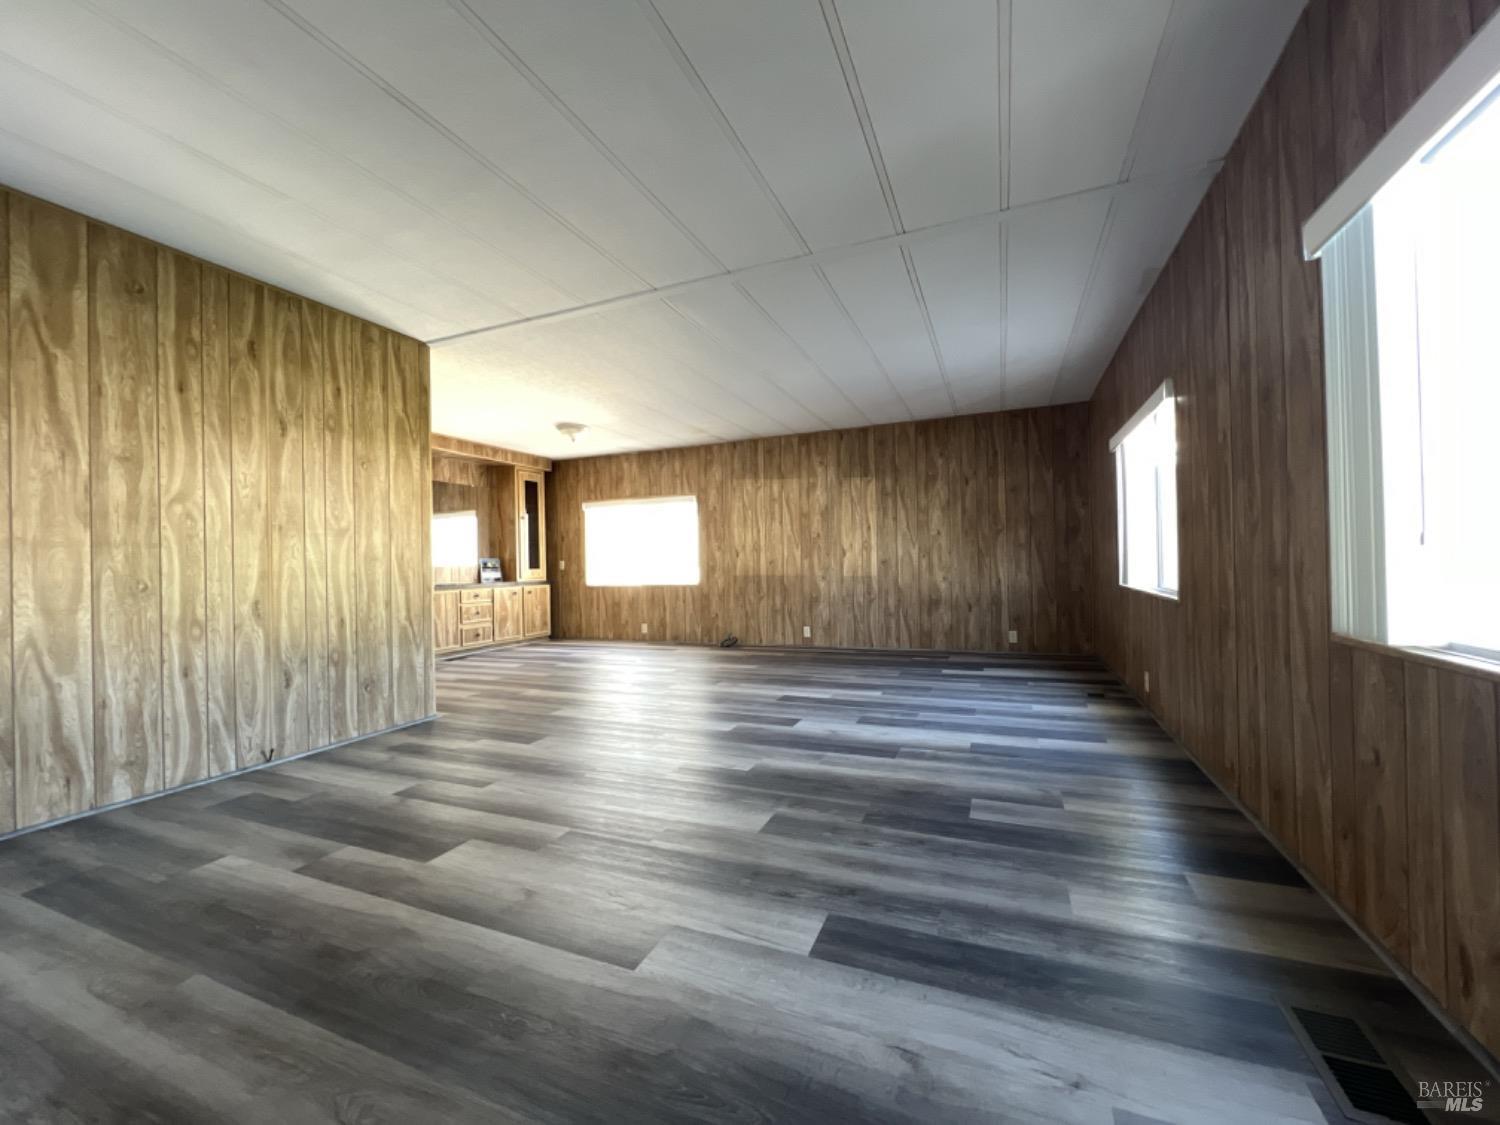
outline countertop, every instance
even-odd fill
[[[547,580],[513,580],[507,581],[483,583],[479,582],[434,584],[433,588],[434,592],[484,588],[541,585],[547,585]]]

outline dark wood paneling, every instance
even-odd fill
[[[431,714],[426,350],[419,343],[38,200],[0,190],[0,592],[0,834],[351,737],[358,731],[354,625],[370,619],[368,665],[404,668],[398,699],[389,692],[366,716],[383,727]],[[355,557],[355,401],[370,425],[363,455],[377,472],[364,488],[369,557]],[[373,380],[361,382],[360,334],[377,343]],[[400,390],[404,424],[387,429],[387,388]],[[420,629],[412,627],[411,592],[420,591]],[[393,640],[388,623],[403,612],[408,626]],[[406,536],[396,545],[385,531],[394,525]],[[336,328],[330,349],[324,320]]]
[[[1086,652],[1093,642],[1092,583],[1085,407],[1067,407],[831,432],[557,463],[547,485],[556,636],[638,639],[644,621],[651,640],[709,643],[732,631],[746,644],[973,650],[1035,649]],[[597,500],[692,494],[699,499],[702,579],[697,587],[593,590],[585,585],[581,503]],[[1018,642],[1007,644],[1006,629],[1018,630]]]
[[[1215,181],[1092,397],[1090,416],[1098,650],[1223,784],[1257,814],[1286,848],[1492,1050],[1500,1046],[1495,980],[1500,979],[1500,803],[1496,797],[1495,682],[1422,657],[1329,637],[1326,446],[1317,268],[1300,259],[1300,224],[1451,59],[1480,20],[1465,0],[1413,3],[1313,0]],[[1106,439],[1167,374],[1188,391],[1178,405],[1182,595],[1172,604],[1118,588],[1115,575],[1114,481]]]

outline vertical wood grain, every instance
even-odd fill
[[[549,534],[564,568],[552,573],[555,636],[636,639],[645,620],[651,639],[701,644],[733,631],[747,644],[808,644],[858,648],[1027,649],[1039,643],[1031,624],[1039,613],[1049,620],[1047,645],[1068,652],[1087,652],[1094,617],[1088,445],[1089,408],[1081,405],[1010,414],[992,414],[559,462],[547,484]],[[697,587],[592,588],[585,585],[581,505],[587,501],[693,494],[699,501],[702,578]],[[1032,477],[1031,429],[1037,429],[1039,449],[1058,463]],[[1034,551],[1049,577],[1044,593],[1033,592]],[[1005,639],[1008,628],[1019,630],[1015,645]],[[433,472],[451,474],[438,458]]]
[[[90,223],[87,230],[89,271],[90,537],[93,588],[92,614],[95,802],[105,804],[140,796],[162,788],[161,581],[157,461],[156,249],[152,244],[115,229]]]
[[[390,452],[387,417],[389,386],[385,331],[369,324],[358,325],[358,361],[353,403],[356,598],[355,615],[359,693],[358,704],[358,732],[367,733],[392,725],[394,718],[392,693],[393,657],[391,646],[391,589],[389,535]]]
[[[304,425],[303,404],[305,376],[309,363],[300,299],[273,289],[268,298],[270,345],[268,354],[270,405],[268,462],[270,497],[270,580],[272,613],[273,727],[274,755],[285,757],[309,750],[309,684],[307,666],[307,622],[305,516],[306,489],[303,454]]]
[[[426,576],[431,566],[432,490],[429,483],[431,460],[431,414],[430,347],[423,343],[418,345],[417,396],[418,466],[421,509],[420,530],[420,553],[422,576],[419,580],[424,599],[426,592]],[[436,689],[432,635],[429,630],[424,637],[421,659],[424,677],[422,715],[436,714]]]
[[[325,309],[305,300],[299,304],[306,361],[302,395],[303,421],[301,445],[305,494],[303,509],[305,564],[305,623],[307,682],[308,737],[311,748],[330,744],[330,687],[331,671],[327,513],[328,480],[325,465],[325,380],[328,367],[325,336]]]
[[[20,827],[84,811],[94,799],[94,692],[92,658],[92,582],[90,573],[88,287],[86,223],[81,217],[17,193],[9,198],[11,426],[11,526],[23,532],[12,540],[13,621],[17,822]]]
[[[164,249],[157,254],[158,443],[157,451],[160,479],[160,533],[163,781],[169,787],[209,777],[207,570],[205,520],[203,291],[200,265],[195,259]]]
[[[1413,973],[1440,1001],[1447,1002],[1447,920],[1444,825],[1447,810],[1444,804],[1442,756],[1434,750],[1441,745],[1441,722],[1438,669],[1406,662],[1405,667],[1406,827],[1410,914],[1410,967]]]
[[[1500,1046],[1500,814],[1500,720],[1496,720],[1500,688],[1492,679],[1447,672],[1439,678],[1440,754],[1443,777],[1443,810],[1447,833],[1445,855],[1449,1000],[1454,1010],[1479,1040],[1494,1049]]]
[[[1409,957],[1406,771],[1405,679],[1402,665],[1398,659],[1358,649],[1352,653],[1354,789],[1357,810],[1355,845],[1358,867],[1355,904],[1358,916],[1367,929],[1403,962]]]
[[[11,525],[8,510],[0,520],[0,834],[16,828],[16,757],[12,654],[12,546]],[[0,189],[0,504],[8,509],[11,501],[10,251],[9,193]]]
[[[1439,75],[1470,37],[1472,28],[1470,6],[1462,0],[1453,0],[1415,5],[1406,0],[1381,0],[1382,36],[1389,42],[1400,45],[1400,49],[1385,50],[1382,55],[1384,98],[1388,125],[1397,122]]]
[[[234,770],[237,762],[237,722],[235,657],[234,482],[232,459],[232,396],[230,370],[229,274],[223,270],[200,262],[202,309],[202,370],[204,519],[205,555],[207,773],[211,776]]]
[[[427,692],[430,582],[425,578],[431,568],[424,550],[424,514],[432,492],[428,481],[430,460],[425,454],[424,432],[429,432],[419,381],[421,375],[416,341],[387,335],[390,472],[391,628],[393,660],[393,721],[402,722],[424,717]]]
[[[1319,880],[1327,880],[1332,874],[1332,790],[1328,738],[1328,648],[1331,625],[1330,612],[1321,297],[1318,267],[1295,253],[1282,253],[1280,280],[1288,495],[1288,669],[1294,792],[1287,795],[1288,820],[1294,818],[1303,861]],[[1312,115],[1292,110],[1311,101],[1310,34],[1305,14],[1287,47],[1275,78],[1283,110],[1278,115],[1278,242],[1284,247],[1297,245],[1303,221],[1320,203],[1315,185]]]
[[[270,434],[268,290],[258,283],[231,274],[228,285],[231,428],[231,491],[233,538],[233,606],[236,733],[236,764],[242,767],[271,759],[275,750],[275,668],[273,660],[275,597],[271,567],[271,500],[266,483],[270,480]]]
[[[360,687],[358,664],[358,602],[359,562],[356,514],[354,404],[363,387],[358,323],[346,314],[330,311],[326,314],[324,432],[325,502],[327,553],[327,575],[329,738],[333,743],[351,739],[359,732]]]

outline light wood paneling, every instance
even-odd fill
[[[12,599],[4,593],[11,589],[12,548],[10,519],[2,519],[0,523],[0,833],[12,830],[16,823],[16,751],[14,733],[14,701],[12,681]],[[11,472],[10,287],[9,217],[6,197],[0,192],[0,496],[9,497]]]
[[[85,219],[26,196],[8,195],[9,230],[11,518],[14,723],[17,825],[24,826],[86,810],[94,801],[94,733],[90,553],[88,255]]]
[[[359,328],[355,318],[330,310],[326,314],[325,352],[327,359],[324,408],[328,626],[329,630],[329,736],[335,742],[353,738],[359,732],[358,595],[359,556],[356,532],[354,406],[360,384]]]
[[[1388,0],[1312,0],[1210,191],[1117,351],[1091,402],[1090,437],[1099,651],[1202,762],[1365,927],[1492,1050],[1500,1049],[1500,810],[1495,681],[1410,655],[1329,637],[1326,445],[1318,270],[1300,257],[1300,225],[1440,72],[1479,23],[1467,0],[1411,5]],[[1165,375],[1185,390],[1178,404],[1182,594],[1171,603],[1119,588],[1115,576],[1114,479],[1106,440]]]
[[[747,644],[997,650],[1043,648],[1064,652],[1089,651],[1092,643],[1092,576],[1087,459],[1062,456],[1085,447],[1088,414],[1084,407],[1063,407],[559,462],[547,481],[555,636],[640,640],[640,624],[648,623],[648,639],[712,644],[731,631]],[[585,586],[581,505],[588,501],[693,494],[699,501],[701,581],[696,587],[601,589]],[[1032,450],[1056,461],[1037,470]]]
[[[163,784],[169,788],[209,776],[207,575],[205,522],[203,299],[201,266],[194,258],[164,250],[157,258],[158,337],[158,462],[160,478],[161,607]]]
[[[391,584],[388,563],[390,556],[390,451],[388,445],[388,394],[386,333],[375,325],[358,325],[357,365],[353,406],[356,605],[357,664],[359,677],[358,732],[367,733],[390,725],[392,721]]]
[[[426,351],[419,343],[18,193],[0,191],[0,645],[0,834],[423,717],[431,712]],[[400,425],[393,425],[387,394],[399,395]],[[359,677],[373,689],[362,707]],[[371,474],[357,478],[356,452]]]
[[[553,462],[548,458],[442,434],[434,434],[430,436],[432,452],[480,463],[498,462],[545,472],[552,470]]]
[[[309,685],[306,636],[307,604],[303,399],[311,349],[305,335],[300,299],[274,290],[269,296],[271,348],[269,373],[270,441],[268,452],[270,480],[271,583],[274,619],[272,663],[275,688],[272,755],[286,756],[309,750]]]
[[[237,720],[234,667],[234,594],[232,432],[228,297],[229,277],[225,270],[200,263],[203,305],[203,436],[207,694],[208,751],[206,772],[211,776],[231,771],[236,765]]]
[[[270,472],[268,425],[270,383],[265,369],[269,355],[267,288],[247,279],[231,275],[229,293],[232,496],[234,548],[233,595],[237,764],[244,766],[267,761],[274,752],[273,667],[272,663],[274,592],[271,585]]]

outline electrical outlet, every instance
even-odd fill
[[[1149,694],[1151,689],[1151,676],[1149,670],[1144,672],[1144,689],[1147,694]]]
[[[642,622],[640,631],[642,635],[648,634],[648,623]]]
[[[810,639],[812,635],[811,627],[808,625],[803,625],[803,637],[806,639]]]
[[[1011,629],[1008,633],[1008,642],[1012,644],[1018,643],[1019,636],[1017,630]]]
[[[566,560],[559,560],[558,565],[559,571],[565,571],[566,567]]]

